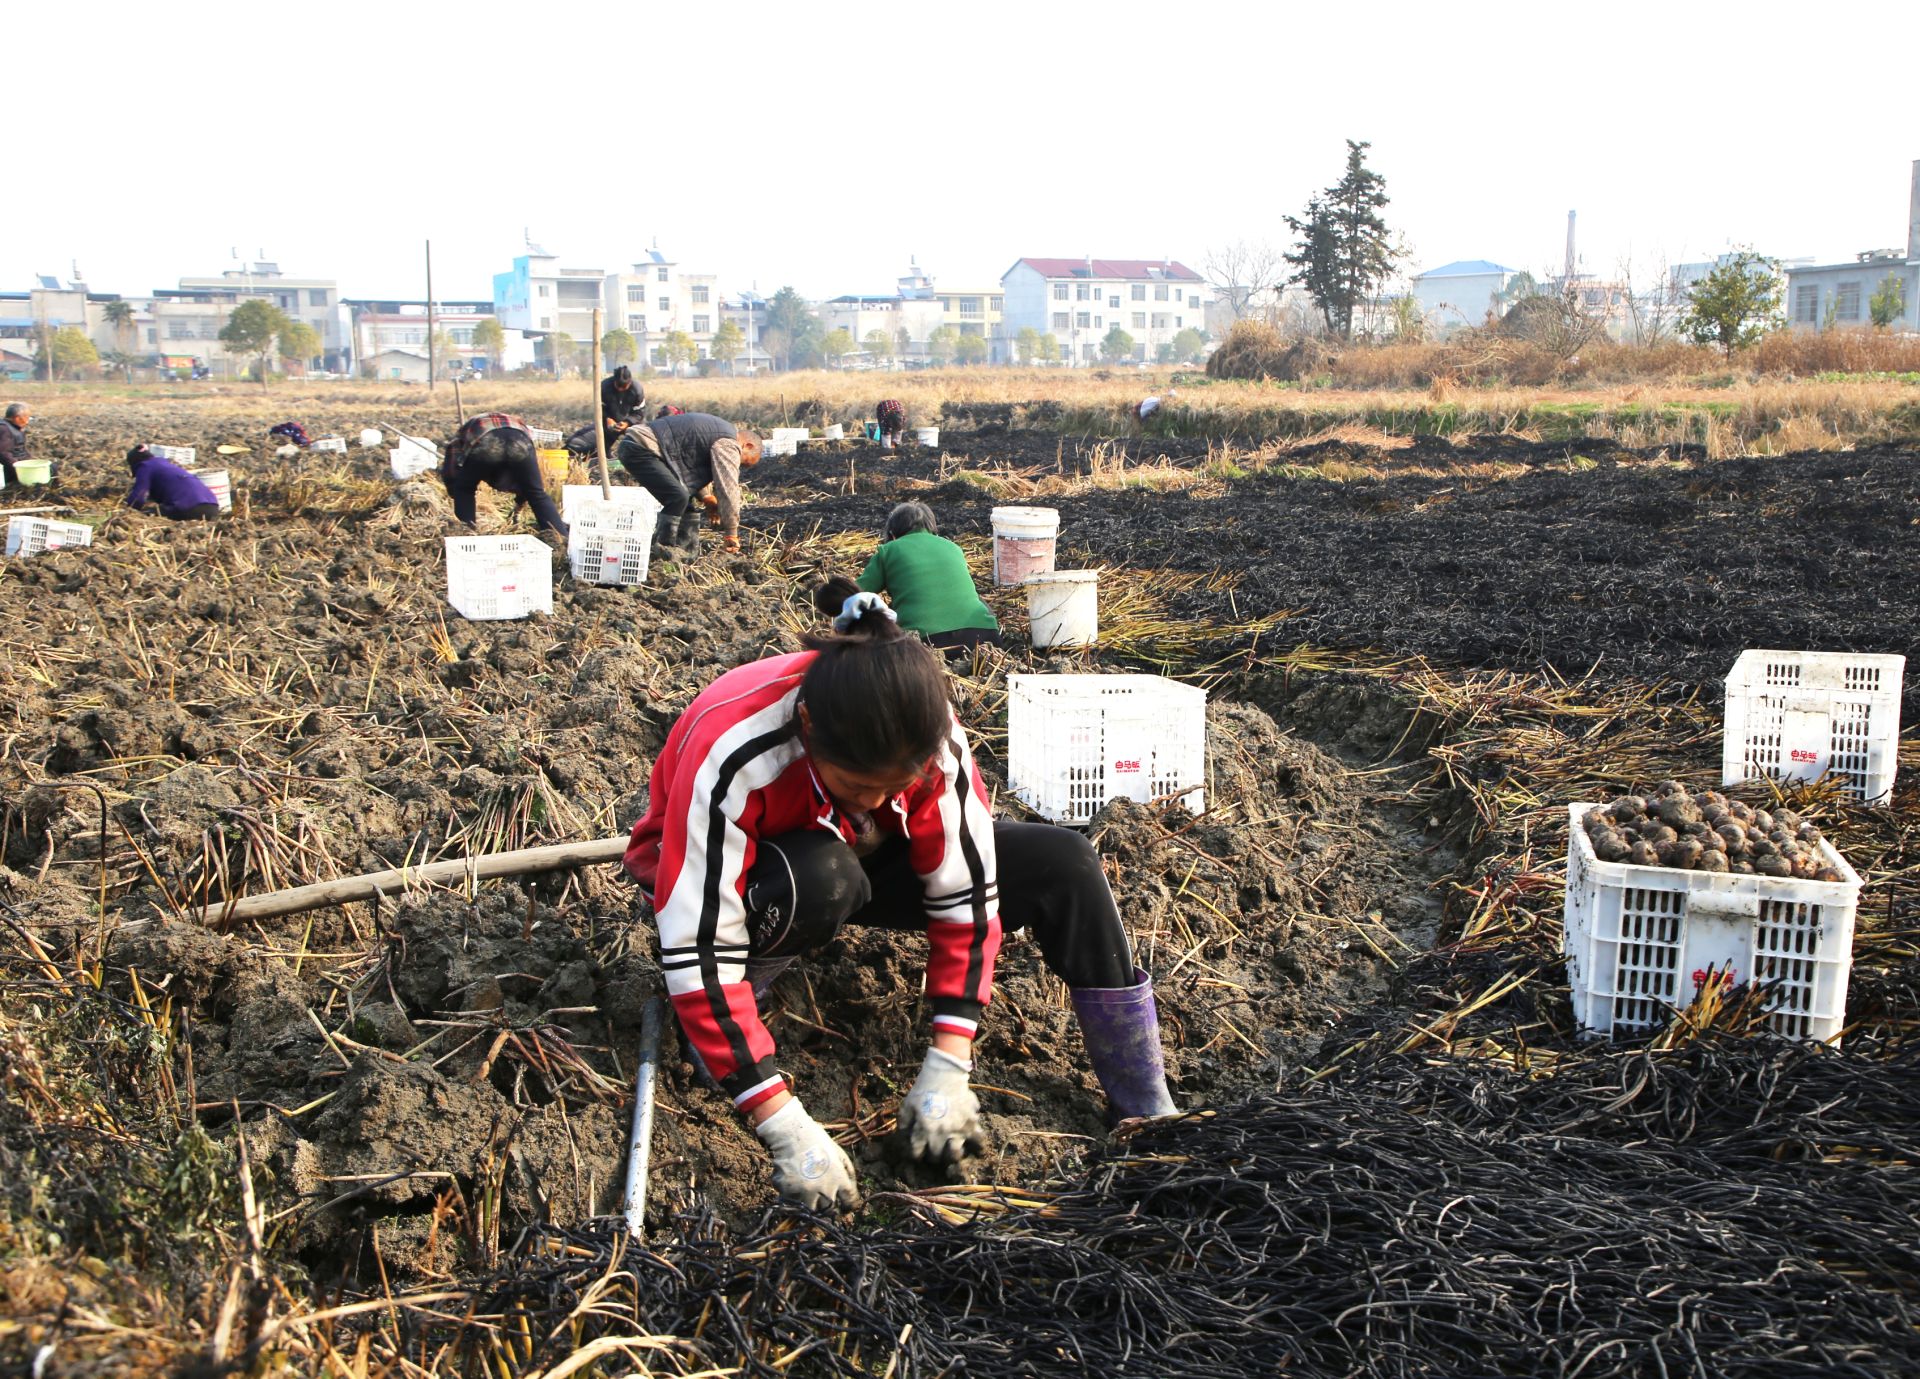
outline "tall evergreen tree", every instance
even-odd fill
[[[1347,140],[1348,162],[1341,181],[1311,199],[1303,217],[1284,217],[1289,228],[1298,238],[1293,250],[1284,257],[1296,270],[1289,281],[1303,285],[1320,311],[1329,331],[1344,338],[1351,337],[1355,311],[1368,294],[1390,276],[1396,256],[1381,210],[1389,203],[1382,176],[1365,166],[1364,156],[1370,142]]]

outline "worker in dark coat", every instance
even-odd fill
[[[4,475],[4,486],[11,487],[19,484],[15,467],[16,463],[27,460],[29,456],[26,431],[31,421],[30,409],[25,403],[11,403],[5,409],[4,420],[0,420],[0,469]]]
[[[757,463],[762,450],[758,436],[716,416],[692,411],[632,425],[623,435],[615,455],[625,469],[661,503],[654,541],[668,552],[687,559],[700,553],[700,513],[691,495],[711,483],[716,497],[716,511],[724,548],[737,552],[741,471]]]
[[[601,417],[608,453],[612,452],[620,436],[634,423],[645,419],[645,393],[643,385],[634,377],[629,366],[620,364],[600,385]]]
[[[476,521],[476,491],[483,482],[498,490],[511,493],[532,508],[538,527],[565,535],[568,530],[546,489],[538,460],[537,449],[528,426],[512,413],[482,414],[466,420],[449,444],[442,465],[442,476],[459,519],[471,525]]]

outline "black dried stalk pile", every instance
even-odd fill
[[[532,1370],[601,1333],[684,1337],[685,1351],[651,1359],[662,1373],[738,1364],[749,1375],[1289,1374],[1293,1375],[1870,1376],[1920,1372],[1920,1051],[1856,1048],[1845,1053],[1752,1040],[1705,1039],[1672,1052],[1594,1050],[1563,1057],[1553,1078],[1535,1079],[1484,1060],[1390,1056],[1214,1114],[1144,1129],[1078,1187],[1039,1209],[1011,1210],[958,1226],[931,1225],[917,1215],[843,1225],[774,1210],[748,1238],[727,1237],[710,1218],[680,1217],[668,1244],[612,1262],[615,1234],[583,1233],[540,1241],[475,1293],[473,1319],[502,1325],[458,1333],[473,1360],[505,1335],[545,1336],[611,1271],[600,1312],[511,1359]],[[428,1319],[408,1345],[430,1356],[452,1337]]]

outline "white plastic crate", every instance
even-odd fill
[[[604,495],[598,483],[564,485],[562,491],[562,517],[569,525],[588,516],[594,511],[615,508],[644,509],[650,514],[647,519],[649,533],[660,510],[660,504],[647,489],[630,484],[610,486],[610,492]]]
[[[197,475],[212,492],[220,511],[229,513],[232,509],[232,490],[229,470],[216,470]]]
[[[556,447],[564,444],[565,435],[562,431],[528,426],[527,430],[538,447]]]
[[[1017,675],[1009,676],[1009,785],[1015,796],[1046,818],[1069,824],[1085,824],[1109,799],[1124,798],[1141,802],[1176,797],[1196,815],[1203,809],[1206,737],[1204,690],[1145,674]]]
[[[190,466],[195,462],[196,447],[169,446],[156,444],[150,444],[148,448],[153,455],[182,466]]]
[[[422,448],[409,440],[400,440],[387,462],[394,467],[394,477],[404,481],[418,474],[427,474],[440,466],[440,455],[431,449]]]
[[[569,536],[569,555],[573,577],[580,582],[598,585],[628,586],[642,584],[647,576],[651,545],[651,532],[625,529],[619,524],[583,524],[574,527]]]
[[[8,523],[5,552],[9,556],[29,556],[61,548],[91,546],[93,528],[85,524],[28,516],[13,516]]]
[[[1836,1039],[1843,1025],[1860,879],[1829,842],[1821,842],[1821,857],[1845,879],[1829,882],[1604,862],[1596,854],[1583,824],[1594,803],[1572,804],[1563,942],[1576,1019],[1584,1032],[1598,1036],[1645,1031],[1665,1024],[1672,1012],[1690,1004],[1710,967],[1731,985],[1757,984],[1768,991],[1769,1025],[1779,1034],[1825,1041]]]
[[[448,601],[468,620],[520,619],[534,612],[552,613],[552,550],[534,536],[524,535],[445,537],[448,572]]]
[[[1726,681],[1722,779],[1724,785],[1759,778],[1808,781],[1829,775],[1841,782],[1850,794],[1868,804],[1885,804],[1890,796],[1897,764],[1904,656],[1755,649],[1741,653]]]

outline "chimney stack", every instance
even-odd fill
[[[1916,159],[1912,166],[1912,184],[1910,198],[1910,218],[1908,242],[1908,261],[1920,261],[1920,159]]]

